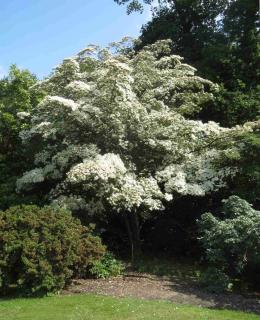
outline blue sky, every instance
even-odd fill
[[[127,16],[124,7],[119,6],[111,0],[0,0],[0,78],[4,75],[12,63],[16,63],[21,68],[27,68],[41,78],[49,74],[52,68],[56,66],[61,60],[74,54],[91,43],[105,45],[111,42],[119,40],[126,35],[136,37],[139,33],[141,25],[147,21],[149,17],[149,12],[148,10],[142,14],[137,13]]]

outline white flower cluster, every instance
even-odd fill
[[[110,179],[115,179],[125,173],[126,171],[124,164],[119,156],[114,154],[109,153],[104,155],[99,155],[93,160],[86,160],[82,163],[78,164],[71,169],[67,175],[69,182],[74,183],[80,183],[94,180],[95,181],[100,180],[106,182]]]
[[[44,180],[48,180],[52,179],[56,180],[62,177],[61,173],[59,172],[53,164],[48,164],[45,166],[40,168],[36,168],[30,171],[27,171],[22,177],[17,180],[17,190],[19,191],[24,190],[22,189],[28,190],[32,189],[34,184],[37,184],[43,182]]]
[[[51,122],[46,121],[42,121],[42,122],[36,124],[29,130],[24,130],[19,133],[20,138],[25,142],[28,140],[30,140],[33,136],[40,135],[41,135],[42,138],[46,139],[51,136],[55,136],[57,131],[56,128],[53,127]]]
[[[87,95],[90,91],[94,89],[91,85],[85,82],[77,80],[70,82],[65,88],[65,89],[68,93],[68,96],[73,97],[71,98],[77,99],[81,98]]]
[[[108,199],[109,203],[119,211],[122,209],[130,211],[139,207],[142,206],[151,210],[159,210],[163,208],[161,201],[164,197],[155,179],[151,177],[147,178],[142,178],[138,179],[133,175],[127,174],[120,179],[117,186],[113,186],[111,194]]]
[[[29,190],[32,186],[34,184],[45,181],[44,180],[44,174],[42,168],[36,168],[32,170],[24,173],[24,174],[21,178],[17,180],[17,190],[19,191],[23,189],[26,190],[26,189]]]
[[[18,118],[23,119],[24,119],[30,116],[30,113],[28,112],[18,112],[17,114]]]
[[[66,149],[65,147],[62,151],[56,153],[52,158],[52,163],[63,172],[68,168],[75,162],[77,162],[80,160],[87,159],[91,159],[96,157],[98,153],[98,150],[95,145],[91,144],[85,144],[79,145],[69,144]]]
[[[233,177],[238,172],[238,168],[234,167],[225,167],[221,168],[216,165],[217,160],[220,161],[222,153],[217,150],[212,149],[197,157],[193,157],[181,164],[172,164],[165,167],[162,171],[158,171],[156,176],[159,182],[163,182],[165,187],[165,191],[169,193],[177,193],[183,195],[190,195],[203,196],[210,192],[218,190],[223,187],[225,187],[228,179]]]
[[[58,108],[64,108],[65,112],[69,112],[74,111],[78,108],[78,104],[76,103],[72,100],[57,96],[47,96],[40,104],[39,106],[40,110],[49,109],[52,107],[56,109],[57,112],[58,110]]]
[[[66,196],[62,195],[63,196],[60,196],[56,199],[53,200],[52,205],[55,206],[61,207],[61,208],[72,211],[85,210],[87,205],[86,200],[79,196],[71,195],[70,196]]]

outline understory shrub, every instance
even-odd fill
[[[119,275],[123,272],[124,268],[124,264],[120,261],[115,258],[113,254],[108,252],[103,256],[101,260],[97,260],[92,263],[92,267],[90,268],[90,272],[94,277],[99,278],[103,278],[114,277]]]
[[[88,228],[81,225],[80,221],[76,219],[67,211],[50,207],[46,207],[40,208],[33,205],[12,207],[5,211],[0,211],[0,290],[2,295],[13,293],[27,295],[40,295],[59,291],[68,283],[72,276],[80,276],[86,272],[92,262],[101,258],[105,251],[105,249],[101,242],[100,238],[92,234],[93,227]]]
[[[221,219],[213,216],[210,212],[203,214],[199,223],[201,235],[200,241],[205,251],[205,257],[209,264],[217,269],[220,275],[212,275],[209,278],[206,274],[203,280],[208,279],[211,287],[215,279],[215,283],[222,281],[225,277],[229,277],[234,280],[246,281],[251,282],[251,285],[255,285],[260,274],[259,262],[260,260],[260,212],[253,209],[251,205],[246,201],[236,196],[230,196],[227,200],[223,200],[223,211]],[[251,271],[250,270],[254,270],[254,278]]]
[[[232,284],[230,278],[221,270],[217,268],[211,267],[209,267],[206,271],[202,273],[200,279],[200,283],[207,291],[215,293],[220,293],[227,290],[232,288]]]

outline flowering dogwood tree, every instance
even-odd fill
[[[52,203],[73,211],[84,210],[86,215],[103,214],[107,212],[117,212],[124,217],[133,251],[139,242],[139,233],[138,218],[141,214],[164,209],[165,202],[173,200],[181,195],[192,195],[201,196],[219,189],[226,185],[227,180],[233,177],[239,169],[230,163],[228,155],[235,154],[242,146],[236,143],[236,137],[243,131],[251,130],[255,124],[229,129],[220,127],[214,122],[204,123],[190,119],[211,99],[217,87],[212,83],[197,76],[194,68],[184,63],[181,57],[170,54],[170,41],[161,41],[146,47],[136,55],[129,46],[125,46],[123,42],[104,49],[92,45],[74,57],[64,60],[47,79],[37,84],[40,89],[49,93],[31,116],[31,129],[20,133],[25,144],[35,145],[35,169],[25,173],[17,182],[17,191],[24,192],[44,187]]]

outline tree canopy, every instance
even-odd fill
[[[210,101],[217,88],[213,83],[197,76],[194,68],[182,62],[182,57],[171,54],[171,42],[167,40],[145,47],[135,55],[131,46],[125,46],[123,42],[110,48],[88,47],[73,58],[66,59],[54,71],[50,77],[38,84],[38,88],[48,93],[31,116],[31,128],[20,133],[25,144],[37,146],[34,157],[34,168],[23,175],[17,182],[18,191],[45,190],[48,200],[55,204],[74,211],[83,210],[89,216],[111,212],[130,213],[138,216],[163,209],[166,202],[184,195],[202,196],[225,187],[228,180],[235,176],[239,169],[235,164],[236,155],[244,148],[237,141],[240,135],[253,130],[259,123],[249,123],[244,126],[227,129],[213,122],[204,123],[190,119],[203,108],[205,101]]]

